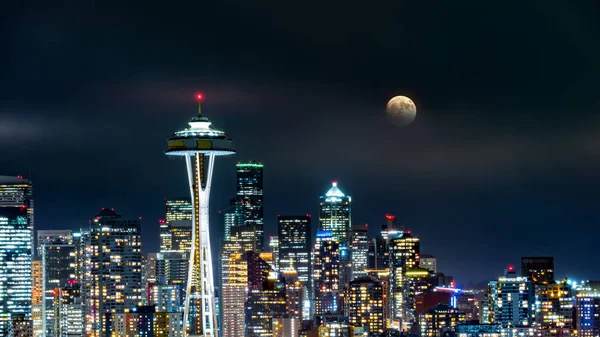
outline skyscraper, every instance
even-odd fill
[[[352,277],[353,280],[359,278],[367,276],[367,272],[369,255],[369,249],[368,228],[366,224],[364,225],[353,225],[350,246],[351,255]]]
[[[246,288],[248,283],[248,272],[246,260],[239,242],[230,241],[226,241],[223,246],[223,251],[222,256],[224,259],[222,263],[223,268],[222,277],[222,293],[221,297],[222,304],[221,309],[222,311],[221,322],[223,337],[235,337],[244,335],[245,315]]]
[[[536,296],[536,322],[538,324],[541,337],[553,337],[572,336],[574,327],[573,313],[574,305],[574,292],[566,279],[559,282],[546,285],[538,285],[535,290]]]
[[[509,266],[504,275],[496,280],[489,282],[488,289],[488,296],[490,312],[490,319],[491,323],[499,324],[503,327],[526,326],[530,326],[533,322],[535,305],[534,296],[534,287],[532,282],[526,277],[517,277],[513,266]]]
[[[19,177],[0,176],[0,262],[1,266],[0,271],[0,337],[6,337],[11,327],[11,321],[17,316],[31,323],[32,299],[33,213],[32,186],[30,181]]]
[[[42,260],[41,256],[35,256],[32,261],[32,320],[34,337],[38,337],[43,336],[44,330],[42,312],[43,314],[43,281]]]
[[[189,198],[183,198],[181,199],[169,200],[165,200],[165,204],[166,210],[165,212],[166,216],[165,218],[166,222],[170,222],[174,221],[185,220],[191,221],[193,214],[193,207],[192,203]]]
[[[522,276],[527,277],[536,285],[543,285],[552,284],[555,282],[554,275],[554,257],[522,257],[521,262],[521,268]]]
[[[351,281],[346,291],[345,304],[345,313],[349,318],[351,325],[364,327],[369,336],[380,336],[383,332],[385,328],[384,305],[384,286],[381,281],[372,279],[368,277],[363,277]]]
[[[340,281],[340,244],[333,236],[332,231],[317,231],[313,269],[315,300],[315,314],[336,313],[342,310],[341,297],[342,293]]]
[[[246,163],[239,162],[236,166],[237,170],[237,196],[241,199],[242,205],[242,214],[245,225],[254,227],[256,231],[256,249],[262,252],[264,245],[263,201],[263,164],[250,161]]]
[[[50,244],[56,242],[57,240],[65,244],[73,244],[73,230],[37,230],[37,247],[36,254],[40,256],[42,255],[42,249],[44,244]]]
[[[405,298],[405,283],[406,273],[408,270],[416,268],[419,264],[420,246],[420,242],[418,238],[412,236],[409,231],[405,232],[397,232],[388,232],[389,249],[390,253],[389,274],[390,286],[389,286],[390,311],[392,324],[400,326],[401,322],[406,327],[415,322],[413,303],[410,298]]]
[[[76,279],[76,253],[74,245],[67,243],[66,239],[56,238],[51,242],[45,241],[41,247],[42,258],[43,284],[43,292],[44,296],[42,310],[44,314],[43,319],[43,324],[46,336],[56,336],[54,317],[55,312],[54,305],[54,298],[57,289],[67,286],[68,281]]]
[[[245,321],[246,331],[245,336],[250,337],[263,337],[272,336],[273,332],[272,318],[277,317],[282,317],[286,312],[286,292],[285,283],[282,279],[278,279],[275,272],[272,270],[270,261],[266,261],[254,252],[248,251],[246,255],[248,270],[248,277],[247,281],[248,293],[248,298],[246,302]]]
[[[202,116],[201,107],[202,95],[198,93],[198,115],[189,121],[189,128],[176,132],[168,141],[167,155],[182,156],[186,158],[187,174],[193,208],[192,218],[193,226],[192,234],[193,242],[190,254],[190,260],[186,290],[186,298],[184,304],[184,330],[188,330],[187,328],[191,301],[198,304],[190,316],[199,318],[194,325],[189,327],[189,334],[209,337],[218,335],[215,299],[215,293],[209,225],[209,200],[215,156],[234,154],[233,141],[225,133],[214,128],[208,118]]]
[[[320,197],[320,211],[319,216],[320,226],[319,230],[331,231],[334,239],[341,243],[348,242],[350,241],[351,218],[351,197],[344,194],[338,187],[336,181],[334,181],[331,188],[327,191],[325,195]]]
[[[279,259],[280,270],[293,269],[297,271],[299,281],[308,286],[310,275],[311,225],[311,215],[301,215],[299,216],[278,216]]]
[[[139,220],[125,220],[112,209],[105,208],[101,210],[91,223],[89,233],[85,235],[85,251],[83,259],[83,275],[82,294],[84,298],[86,329],[87,336],[96,337],[104,336],[106,329],[105,314],[126,312],[142,304],[143,295],[142,276],[141,229]]]
[[[52,335],[47,335],[45,336],[68,337],[74,337],[81,336],[84,330],[83,313],[83,305],[81,295],[80,287],[75,280],[69,280],[65,286],[55,289],[53,294],[54,296],[54,302],[53,306],[54,310],[54,326]]]

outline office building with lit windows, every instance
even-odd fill
[[[311,227],[311,215],[289,216],[284,216],[278,215],[279,261],[280,271],[289,269],[296,270],[298,275],[298,280],[308,286],[310,275]]]
[[[3,265],[0,269],[0,337],[7,336],[12,326],[13,318],[18,317],[30,323],[32,328],[31,316],[32,312],[32,266],[33,244],[33,211],[32,188],[31,182],[21,177],[14,177],[0,176],[0,265]]]
[[[82,335],[84,329],[83,314],[83,305],[79,283],[78,285],[75,279],[69,280],[65,286],[54,290],[54,303],[53,307],[54,313],[54,323],[53,334],[49,336],[66,337],[78,337]]]
[[[442,330],[450,327],[454,327],[465,322],[465,314],[458,311],[457,309],[447,305],[440,304],[419,315],[419,321],[421,337],[443,337]]]
[[[254,229],[255,238],[257,251],[262,251],[264,246],[264,227],[263,204],[263,164],[251,161],[246,162],[240,162],[236,165],[237,173],[237,197],[241,199],[242,208],[241,206],[242,217],[245,225]]]
[[[413,237],[409,231],[403,232],[389,231],[388,237],[390,257],[389,270],[389,291],[391,322],[394,327],[402,325],[407,328],[417,320],[414,316],[414,299],[407,297],[406,290],[406,272],[415,268],[419,265],[420,251],[420,242],[419,238]]]
[[[246,290],[248,282],[248,274],[247,263],[240,242],[225,241],[223,245],[222,254],[222,277],[221,294],[220,298],[221,302],[221,330],[223,337],[235,337],[244,335]]]
[[[193,208],[192,203],[188,198],[182,198],[184,199],[165,200],[166,211],[165,213],[166,215],[165,219],[167,223],[174,221],[178,221],[183,220],[192,221]]]
[[[341,267],[340,256],[340,244],[333,236],[332,231],[317,231],[313,268],[314,287],[315,299],[315,314],[337,313],[342,310],[342,298],[343,293],[340,281],[340,271]]]
[[[541,285],[552,284],[555,282],[554,275],[554,257],[522,257],[521,262],[521,271],[523,277],[527,277],[536,285]]]
[[[351,197],[346,195],[340,190],[336,181],[334,181],[331,187],[326,193],[325,195],[320,197],[319,230],[330,231],[334,239],[341,243],[350,241],[351,223]]]
[[[535,292],[536,300],[536,321],[541,337],[553,337],[570,336],[573,331],[574,292],[565,278],[564,280],[550,284],[544,285],[538,285]]]
[[[128,313],[137,306],[142,304],[143,297],[142,272],[141,229],[139,220],[125,220],[112,209],[102,209],[90,224],[89,233],[85,235],[85,250],[83,260],[83,275],[82,294],[84,298],[85,320],[86,324],[85,329],[87,335],[91,337],[103,336],[106,332],[106,318],[108,314]]]
[[[37,239],[36,254],[40,256],[43,254],[42,249],[45,244],[49,244],[53,243],[57,241],[62,242],[65,244],[73,244],[73,230],[37,230],[37,236],[36,234]]]
[[[488,296],[490,315],[490,323],[500,324],[504,328],[522,326],[531,326],[533,322],[535,306],[534,287],[533,283],[526,277],[521,277],[517,276],[513,266],[509,266],[504,276],[500,277],[495,281],[489,282],[488,289]]]
[[[365,332],[370,336],[380,336],[383,332],[385,328],[384,305],[384,286],[382,282],[368,277],[362,277],[354,280],[350,282],[346,290],[345,303],[345,315],[349,317],[349,321],[351,325],[364,327]]]
[[[54,316],[54,299],[56,290],[66,286],[69,280],[75,280],[76,276],[76,253],[75,246],[71,243],[67,243],[66,239],[56,238],[51,242],[47,241],[43,243],[41,247],[42,259],[43,297],[44,295],[42,310],[45,314],[43,317],[43,324],[46,336],[52,336],[56,335],[55,331]]]
[[[32,315],[33,333],[34,337],[39,337],[43,336],[43,319],[42,315],[43,311],[43,281],[42,260],[41,256],[35,256],[32,261]]]
[[[369,248],[368,227],[365,223],[364,225],[353,225],[351,234],[350,249],[352,277],[351,278],[352,280],[367,276],[369,253]]]
[[[423,254],[420,256],[419,267],[422,268],[429,270],[433,273],[437,273],[437,260],[434,256],[427,254]]]

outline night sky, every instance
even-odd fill
[[[353,223],[367,223],[376,231],[387,213],[393,213],[422,240],[421,251],[438,257],[438,268],[464,284],[498,277],[508,264],[519,265],[521,255],[555,255],[557,278],[600,279],[600,254],[596,248],[600,231],[599,201],[600,175],[600,17],[597,1],[399,1],[360,2],[304,1],[224,1],[220,2],[106,1],[27,2],[27,8],[3,3],[0,16],[2,43],[0,58],[0,174],[31,176],[34,184],[37,229],[79,228],[104,207],[113,207],[126,217],[142,216],[144,249],[157,250],[159,219],[164,217],[164,198],[188,196],[184,161],[165,157],[166,139],[196,113],[194,94],[199,90],[207,96],[202,110],[218,129],[224,130],[236,141],[237,156],[218,159],[211,201],[215,238],[221,231],[217,210],[225,207],[235,192],[235,162],[252,159],[265,163],[265,218],[267,234],[275,234],[276,214],[313,214],[316,225],[318,200],[334,179],[353,200]],[[411,97],[419,109],[415,122],[402,130],[385,119],[386,100],[400,93]]]

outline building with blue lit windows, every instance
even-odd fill
[[[337,182],[334,181],[331,188],[327,191],[325,195],[320,197],[320,212],[319,214],[320,230],[331,231],[333,238],[339,242],[349,242],[350,238],[351,224],[351,197],[344,194],[339,188]]]
[[[27,321],[31,320],[32,302],[32,270],[33,212],[32,189],[31,182],[20,177],[14,177],[0,176],[0,337],[7,336],[12,326],[12,321],[18,317]]]
[[[592,282],[587,282],[579,288],[576,294],[576,300],[575,305],[576,309],[577,337],[596,337],[600,335],[600,281],[594,281]]]

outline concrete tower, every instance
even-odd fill
[[[223,132],[213,128],[208,118],[202,116],[201,107],[202,95],[198,93],[198,115],[192,118],[187,129],[175,133],[168,141],[168,148],[165,154],[185,157],[193,209],[192,220],[193,225],[192,234],[192,244],[189,261],[184,314],[184,329],[188,335],[195,335],[207,337],[218,336],[215,302],[213,271],[209,230],[209,199],[215,156],[230,155],[235,153],[232,140]],[[190,302],[191,298],[196,303],[192,316],[195,325],[187,329],[190,318]]]

